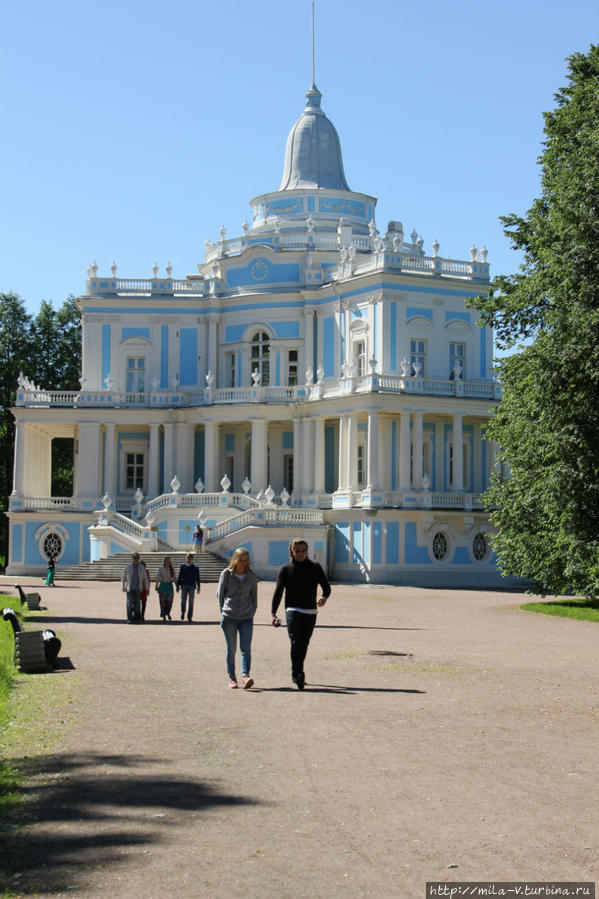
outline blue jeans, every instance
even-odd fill
[[[188,620],[192,620],[194,607],[195,584],[190,585],[182,584],[180,588],[181,592],[181,615],[185,617],[186,607],[187,605],[187,614]]]
[[[248,677],[250,673],[251,661],[251,643],[253,631],[253,619],[238,620],[223,615],[221,619],[221,627],[224,633],[227,648],[226,661],[228,674],[231,679],[235,679],[235,658],[237,643],[237,635],[239,632],[239,643],[241,652],[242,672],[242,677]]]
[[[127,608],[127,618],[129,622],[138,621],[140,620],[140,610],[141,590],[129,590],[127,593],[126,610]]]

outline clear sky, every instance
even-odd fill
[[[311,79],[311,0],[230,0],[226,2],[107,0],[100,4],[76,0],[22,0],[4,6],[0,31],[0,290],[19,292],[34,313],[44,298],[59,306],[68,295],[84,292],[87,266],[95,259],[103,275],[115,259],[120,277],[150,277],[153,262],[173,265],[173,277],[186,277],[203,259],[205,238],[216,240],[222,223],[231,237],[239,235],[252,197],[279,188],[286,136],[301,112]],[[438,237],[441,255],[467,260],[470,244],[487,245],[493,273],[514,271],[520,262],[503,235],[499,215],[525,211],[539,191],[537,159],[541,149],[543,111],[554,107],[553,94],[566,81],[566,56],[599,41],[598,0],[508,0],[502,3],[380,0],[316,0],[316,82],[323,95],[322,107],[339,131],[349,188],[378,197],[377,226],[384,231],[389,219],[401,220],[408,235],[414,227],[424,238],[426,252]]]

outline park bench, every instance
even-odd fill
[[[62,645],[60,640],[52,630],[25,631],[18,620],[14,610],[6,607],[3,611],[3,619],[11,623],[15,640],[15,659],[19,671],[26,673],[43,672],[47,670],[49,664],[54,666]]]
[[[15,589],[18,589],[20,599],[22,604],[26,604],[29,610],[39,610],[40,606],[41,598],[39,593],[33,593],[25,594],[20,584],[15,584]]]

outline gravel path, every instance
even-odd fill
[[[196,606],[196,622],[125,624],[124,597],[118,584],[61,583],[44,593],[41,620],[58,631],[74,668],[34,678],[66,685],[56,711],[55,736],[41,766],[32,764],[25,783],[30,821],[12,841],[8,882],[17,896],[212,897],[424,899],[426,881],[595,881],[598,855],[597,798],[597,625],[520,612],[521,594],[334,585],[332,597],[321,613],[307,659],[307,687],[302,694],[290,682],[287,631],[268,626],[272,584],[261,583],[253,646],[254,690],[227,689],[223,636],[218,626],[214,585],[206,585]],[[157,616],[157,595],[152,592],[147,615]]]

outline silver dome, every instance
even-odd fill
[[[339,137],[334,126],[320,107],[321,94],[313,84],[311,88],[306,94],[306,106],[302,114],[291,130],[287,139],[283,177],[279,190],[309,189],[320,188],[350,191],[345,178]]]

